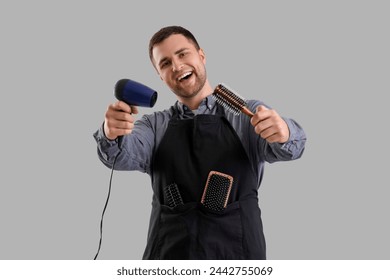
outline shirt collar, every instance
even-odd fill
[[[213,98],[211,94],[204,98],[199,105],[198,110],[198,114],[206,114],[210,112],[214,107],[216,103],[215,99]],[[193,114],[192,110],[191,110],[185,105],[179,101],[177,101],[176,104],[177,109],[179,110],[179,114],[185,115],[189,114]]]

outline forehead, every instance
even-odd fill
[[[153,48],[153,57],[156,62],[157,62],[166,57],[168,57],[174,55],[176,51],[177,51],[184,48],[192,49],[196,49],[192,41],[188,39],[184,36],[180,34],[173,34],[164,40],[160,43],[155,45]]]

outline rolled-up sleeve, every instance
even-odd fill
[[[283,143],[269,143],[254,132],[253,126],[248,124],[247,133],[244,133],[243,142],[249,152],[250,157],[253,159],[256,165],[264,161],[271,163],[279,161],[288,161],[297,159],[301,157],[305,149],[306,137],[304,130],[296,121],[290,118],[282,117],[289,129],[289,138],[287,142]],[[266,106],[267,108],[271,108],[262,102],[255,100],[248,100],[248,107],[255,113],[257,106],[262,105]],[[251,148],[253,144],[254,148]]]
[[[97,143],[97,150],[99,158],[105,165],[111,168],[115,157],[120,151],[117,140],[110,140],[105,136],[103,126],[102,124],[99,128],[93,135]]]
[[[150,163],[155,140],[153,128],[148,117],[144,116],[141,120],[136,121],[131,134],[123,136],[121,147],[118,144],[118,139],[114,140],[109,140],[104,133],[103,124],[93,135],[97,143],[97,150],[98,156],[102,163],[111,169],[116,158],[114,170],[136,170],[149,173],[150,171]]]
[[[306,139],[306,135],[304,131],[300,125],[295,121],[293,119],[283,118],[287,124],[290,132],[290,135],[288,141],[282,144],[280,143],[266,143],[267,147],[265,148],[273,152],[266,152],[266,161],[271,163],[277,161],[285,161],[299,159],[302,155],[305,147]]]

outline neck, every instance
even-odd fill
[[[178,98],[178,100],[192,110],[196,110],[199,106],[202,100],[213,93],[214,89],[211,86],[207,80],[204,86],[200,92],[194,96],[190,98]]]

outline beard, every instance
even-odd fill
[[[197,71],[192,73],[192,75],[189,79],[194,79],[194,83],[188,86],[179,84],[171,88],[171,89],[174,93],[176,95],[181,98],[188,99],[192,98],[199,94],[203,88],[205,84],[207,79],[206,70],[207,69],[203,68],[202,71]]]

